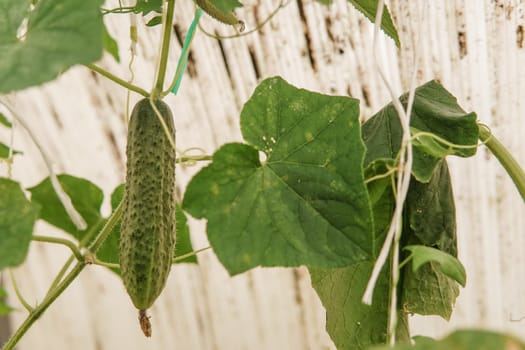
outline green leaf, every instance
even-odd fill
[[[465,113],[458,104],[456,99],[438,83],[432,80],[416,89],[415,98],[411,116],[411,127],[426,132],[432,133],[453,144],[465,146],[476,146],[479,134],[475,113]],[[397,114],[393,106],[389,104],[366,122],[363,126],[363,139],[367,147],[365,166],[379,158],[395,159],[399,151],[402,137],[402,131]],[[428,182],[442,158],[428,153],[426,147],[414,147],[414,159],[412,173],[419,182]],[[476,148],[456,148],[451,151],[455,156],[469,157],[475,154]],[[407,94],[401,97],[402,104],[406,106]]]
[[[371,22],[375,23],[376,14],[378,5],[378,0],[348,0],[353,6],[367,17]],[[381,27],[384,32],[394,40],[395,43],[399,48],[400,44],[398,34],[396,29],[392,21],[390,14],[386,5],[385,5],[382,17]]]
[[[360,136],[358,101],[347,97],[327,96],[293,87],[280,78],[270,78],[261,83],[243,109],[241,115],[241,127],[244,138],[252,145],[238,144],[226,144],[214,154],[212,164],[200,171],[189,184],[183,202],[184,209],[196,218],[208,218],[208,237],[219,259],[231,274],[240,273],[256,266],[295,266],[340,267],[368,259],[374,250],[371,210],[362,167],[364,149]],[[259,159],[259,152],[266,154],[266,161],[262,164]]]
[[[12,127],[12,124],[3,113],[0,112],[0,124],[4,125],[5,127],[10,128]],[[1,18],[0,20],[1,22]]]
[[[9,179],[4,178],[0,178],[0,270],[6,267],[13,267],[22,263],[27,255],[35,221],[37,220],[40,207],[36,204],[29,202],[18,183]]]
[[[193,252],[193,249],[191,241],[189,227],[187,223],[187,219],[184,212],[177,202],[176,215],[176,222],[177,232],[175,250],[174,257],[179,257],[189,253]],[[179,263],[198,263],[197,255],[193,255],[176,262]]]
[[[10,148],[6,145],[0,142],[0,159],[8,159],[9,157],[9,150]],[[22,154],[22,152],[17,150],[13,150],[12,155],[21,154]]]
[[[454,201],[447,164],[445,160],[441,161],[429,182],[424,184],[412,179],[407,197],[403,234],[403,246],[410,245],[424,245],[436,248],[455,257],[457,253],[456,223]],[[415,313],[426,315],[438,315],[446,319],[450,318],[456,298],[459,294],[459,289],[456,283],[443,272],[436,262],[432,262],[415,271],[407,267],[403,269],[403,283],[402,302],[406,310]]]
[[[158,25],[162,23],[162,16],[156,16],[151,19],[151,20],[146,23],[147,26],[152,27]]]
[[[75,64],[88,64],[101,58],[103,46],[103,25],[100,10],[101,0],[40,0],[30,12],[30,0],[1,0],[0,9],[3,18],[0,22],[0,82],[0,93],[4,93],[25,88],[52,80]],[[27,30],[21,35],[17,35],[17,30],[27,18]]]
[[[411,127],[412,145],[420,150],[437,158],[444,158],[455,153],[454,149],[457,147],[443,143],[438,140],[434,134],[430,134],[424,133],[417,128]]]
[[[102,261],[115,264],[119,264],[119,247],[120,231],[121,221],[119,220],[114,226],[111,232],[106,239],[103,244],[97,252],[97,258]],[[115,188],[111,195],[110,200],[112,211],[113,213],[121,201],[124,193],[124,183]],[[110,268],[110,270],[120,275],[120,269],[116,268]]]
[[[459,294],[459,289],[456,282],[444,274],[437,262],[432,261],[427,264],[423,265],[416,271],[409,268],[405,269],[403,274],[402,301],[403,308],[405,312],[421,314],[422,315],[437,315],[449,321],[455,302]]]
[[[209,0],[217,9],[225,14],[228,14],[236,8],[244,6],[242,4],[242,3],[237,0]]]
[[[414,346],[406,344],[398,344],[393,347],[387,346],[383,346],[368,348],[371,350],[497,350],[525,350],[525,344],[513,336],[508,335],[491,331],[479,330],[459,330],[438,341],[427,338],[419,338]]]
[[[457,255],[456,214],[454,199],[449,171],[446,161],[441,161],[438,165],[433,175],[428,183],[422,183],[412,179],[410,185],[406,200],[409,218],[409,222],[410,228],[419,241],[428,246],[433,246],[456,257]],[[412,243],[418,244],[417,240]]]
[[[103,36],[104,50],[110,54],[117,62],[120,62],[119,50],[117,41],[110,35],[105,25],[103,28]]]
[[[64,190],[70,197],[73,205],[87,223],[87,229],[81,231],[77,229],[67,214],[62,204],[56,194],[52,186],[49,178],[47,178],[37,185],[28,189],[32,195],[32,201],[36,202],[41,204],[40,218],[53,225],[73,235],[77,240],[81,241],[87,233],[93,230],[98,231],[104,223],[104,219],[101,215],[100,210],[103,200],[103,193],[100,188],[88,180],[64,174],[57,177]]]
[[[453,256],[437,249],[420,245],[412,245],[406,246],[403,249],[410,251],[411,255],[413,271],[416,271],[423,265],[430,262],[434,262],[439,263],[440,268],[443,273],[456,281],[464,287],[466,284],[466,272],[463,266],[459,260]]]
[[[389,288],[388,267],[384,268],[374,289],[373,302],[371,306],[365,305],[361,301],[373,268],[373,262],[366,261],[345,268],[333,269],[323,269],[309,268],[313,286],[318,294],[326,310],[326,328],[338,350],[358,350],[365,349],[368,345],[385,343],[386,339],[388,316]],[[397,341],[409,341],[408,325],[405,313],[400,312],[397,334]]]
[[[0,287],[0,316],[3,316],[8,314],[15,309],[13,308],[8,305],[4,303],[4,301],[7,295],[7,293],[4,289]]]
[[[137,0],[134,10],[135,13],[142,13],[143,16],[148,14],[152,12],[162,13],[162,4],[163,0]]]
[[[332,4],[333,2],[333,0],[315,0],[318,2],[324,5],[328,6]]]

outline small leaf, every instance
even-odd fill
[[[415,345],[405,344],[397,344],[393,347],[387,346],[370,347],[369,350],[497,350],[525,350],[525,344],[516,338],[512,336],[501,333],[497,333],[492,331],[478,330],[458,330],[441,340],[436,341],[429,338],[425,338],[421,337],[417,340]]]
[[[441,143],[435,138],[433,134],[428,135],[426,134],[421,134],[422,132],[418,129],[414,127],[411,127],[412,143],[413,146],[418,148],[424,152],[433,156],[437,158],[444,158],[455,153],[454,148]]]
[[[152,27],[158,25],[162,23],[162,16],[156,16],[154,17],[146,23],[147,26]]]
[[[137,0],[134,10],[135,13],[142,13],[143,16],[148,14],[152,12],[162,13],[162,4],[163,0]]]
[[[0,93],[4,93],[25,88],[52,80],[75,64],[87,64],[97,60],[102,56],[103,42],[103,29],[102,16],[100,10],[101,0],[40,0],[31,11],[29,0],[2,0],[2,15],[4,19],[0,21],[0,88]],[[27,30],[21,35],[17,34],[18,29],[27,18]]]
[[[261,83],[241,112],[241,129],[245,139],[253,145],[237,144],[226,144],[214,154],[212,164],[200,171],[188,185],[183,202],[184,209],[196,218],[208,218],[208,237],[219,259],[231,274],[240,273],[256,266],[297,266],[340,267],[364,260],[372,253],[373,238],[371,213],[367,190],[364,184],[362,164],[364,149],[360,136],[359,114],[357,101],[347,97],[327,96],[293,87],[280,78],[270,78]],[[259,159],[259,152],[263,152],[267,159],[263,165]]]
[[[7,127],[7,128],[11,128],[12,126],[12,124],[3,113],[0,113],[0,124],[1,124]]]
[[[120,62],[119,50],[117,41],[110,35],[105,25],[103,28],[103,34],[104,36],[103,40],[104,46],[104,50],[110,54],[117,62]]]
[[[441,271],[446,275],[456,281],[464,287],[466,284],[466,272],[460,261],[453,256],[437,249],[430,247],[419,245],[412,245],[402,248],[411,252],[412,266],[414,271],[416,271],[424,264],[431,262],[435,262],[439,263]]]
[[[465,113],[458,104],[456,98],[435,81],[430,81],[416,89],[414,103],[411,115],[411,127],[427,132],[432,133],[453,144],[464,146],[476,146],[479,134],[475,113]],[[377,159],[396,159],[401,143],[402,131],[398,116],[393,106],[389,104],[367,121],[363,126],[363,139],[367,147],[365,166]],[[414,157],[412,173],[418,181],[425,183],[429,181],[432,176],[442,157],[436,157],[424,151],[420,148],[414,146],[413,159]],[[476,152],[476,147],[468,148],[453,148],[452,154],[463,157],[473,156]],[[407,93],[400,98],[406,109]]]
[[[9,157],[9,146],[6,145],[0,142],[0,159],[8,159]],[[22,154],[22,152],[17,150],[13,150],[12,155]]]
[[[106,239],[96,254],[98,259],[102,261],[115,264],[119,264],[119,248],[120,230],[121,222],[119,219],[114,226],[111,232]],[[113,213],[121,201],[123,196],[124,190],[124,183],[115,188],[111,195],[110,199],[112,211]],[[120,269],[114,268],[109,269],[118,274],[120,274]]]
[[[375,21],[378,4],[378,0],[348,0],[355,8],[365,15],[368,19],[374,23]],[[383,12],[381,26],[382,30],[389,36],[394,40],[395,43],[399,48],[400,44],[398,34],[396,29],[392,21],[390,14],[386,5],[385,6]]]
[[[15,309],[13,308],[8,305],[4,303],[4,301],[7,295],[7,292],[3,289],[0,286],[0,316],[3,316],[8,314]]]
[[[175,252],[174,257],[179,257],[189,253],[193,252],[193,248],[191,243],[189,227],[187,223],[187,219],[184,212],[177,202],[176,215],[177,234],[176,239]],[[197,256],[193,255],[176,262],[178,263],[198,263]]]
[[[6,267],[13,267],[22,263],[27,255],[34,225],[38,217],[38,213],[40,209],[39,205],[32,203],[27,199],[18,183],[9,179],[4,178],[0,178],[0,270]]]

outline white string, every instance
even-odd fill
[[[56,194],[66,211],[71,220],[78,230],[84,230],[87,228],[87,224],[81,215],[74,207],[70,198],[62,187],[53,169],[53,165],[50,158],[33,133],[29,126],[15,111],[6,101],[0,101],[0,102],[10,113],[13,119],[15,120],[24,128],[39,151],[48,169],[51,184]]]
[[[376,15],[374,27],[373,46],[374,61],[378,72],[382,80],[389,92],[394,107],[398,115],[403,132],[397,174],[397,187],[396,206],[394,212],[386,238],[375,264],[364,294],[362,300],[364,304],[372,305],[373,293],[377,280],[391,249],[393,250],[392,263],[392,287],[390,293],[390,306],[388,328],[388,332],[391,346],[395,343],[395,332],[397,324],[397,285],[399,277],[399,241],[401,234],[401,226],[402,212],[410,181],[413,160],[410,129],[410,121],[411,113],[415,92],[419,59],[419,48],[421,44],[422,32],[422,25],[421,16],[419,16],[418,31],[418,42],[414,50],[414,68],[410,85],[407,107],[406,112],[398,98],[399,94],[393,88],[388,81],[382,67],[379,63],[378,52],[378,39],[382,16],[384,8],[384,0],[379,0]]]

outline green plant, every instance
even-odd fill
[[[154,231],[159,240],[148,238],[146,243],[160,243],[150,251],[162,251],[173,262],[197,262],[189,238],[184,212],[207,220],[207,236],[216,255],[232,276],[258,266],[308,266],[314,286],[327,312],[327,329],[338,349],[361,349],[387,343],[404,348],[410,340],[407,312],[449,318],[460,287],[466,283],[466,272],[457,258],[454,200],[446,160],[449,155],[469,157],[476,153],[479,139],[497,155],[525,199],[525,175],[514,159],[484,126],[479,125],[475,114],[465,112],[450,93],[436,81],[430,81],[393,101],[361,125],[359,118],[359,101],[349,97],[324,95],[294,87],[278,76],[263,80],[241,110],[240,126],[245,143],[226,143],[211,156],[174,158],[175,145],[168,108],[159,100],[178,89],[188,54],[188,48],[201,12],[197,11],[172,83],[165,89],[166,68],[175,0],[137,1],[135,6],[101,10],[101,1],[59,0],[24,1],[0,0],[9,21],[0,22],[0,94],[47,82],[74,64],[83,64],[125,88],[146,97],[132,114],[130,130],[139,130],[147,126],[135,116],[166,122],[139,141],[132,133],[130,159],[144,152],[167,156],[168,165],[156,172],[158,164],[128,165],[128,171],[140,171],[139,177],[153,182],[174,181],[174,162],[212,160],[192,179],[176,212],[177,242],[174,248],[168,231]],[[151,265],[151,259],[128,275],[126,257],[152,256],[131,238],[132,233],[145,229],[140,220],[153,211],[151,207],[139,207],[128,198],[144,189],[129,178],[123,203],[124,186],[117,187],[111,197],[113,212],[107,219],[100,214],[103,192],[89,181],[64,174],[57,177],[51,170],[49,178],[26,190],[32,194],[29,201],[19,183],[9,178],[0,179],[0,252],[0,270],[23,263],[31,240],[66,245],[73,254],[58,274],[42,302],[33,308],[16,292],[29,315],[3,348],[12,349],[29,328],[89,263],[105,266],[121,276],[126,283],[140,314],[141,325],[147,336],[151,331],[145,311],[159,294],[171,265]],[[131,13],[144,14],[159,13],[147,25],[162,24],[162,42],[154,86],[150,92],[94,65],[105,49],[118,59],[113,41],[104,27],[101,14]],[[525,348],[521,342],[505,335],[471,331],[456,333],[441,341],[418,339],[415,347],[478,349],[479,341],[515,344],[515,348]],[[349,1],[370,19],[381,18],[381,28],[399,45],[397,33],[387,10],[382,14],[382,1]],[[39,218],[70,234],[71,240],[35,235],[33,225]],[[152,221],[169,224],[173,221],[171,189],[155,193],[168,208]],[[211,1],[219,13],[226,16],[241,4],[234,0]],[[0,116],[2,127],[11,128],[11,120],[19,120],[17,112],[6,104],[6,114]],[[0,143],[0,156],[10,162],[20,152]],[[152,268],[161,268],[159,280],[152,279]],[[27,31],[20,37],[19,26],[27,21]],[[10,312],[12,308],[0,303],[0,312]],[[134,211],[138,221],[129,222]],[[121,233],[119,221],[124,214]],[[79,18],[85,25],[78,29]]]
[[[127,171],[120,238],[119,257],[122,278],[135,307],[139,310],[140,323],[146,336],[151,336],[151,328],[146,313],[163,289],[169,273],[175,244],[175,149],[171,146],[175,139],[175,133],[172,114],[169,108],[164,102],[144,99],[137,103],[133,110],[129,125],[127,150]],[[164,127],[168,129],[169,141],[164,131]],[[157,111],[163,118],[157,118]]]

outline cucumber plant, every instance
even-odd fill
[[[107,219],[99,213],[104,194],[94,183],[67,174],[51,175],[28,189],[9,176],[0,179],[0,270],[23,264],[32,240],[65,245],[73,252],[41,302],[33,308],[15,291],[28,316],[2,348],[12,350],[32,325],[90,263],[107,267],[121,277],[133,304],[139,311],[139,323],[145,335],[151,337],[152,327],[146,312],[161,292],[173,262],[197,263],[184,213],[207,220],[207,234],[213,251],[230,275],[239,274],[258,266],[306,266],[327,314],[327,330],[338,349],[383,349],[386,343],[400,349],[525,349],[521,341],[505,334],[468,330],[456,332],[441,340],[411,337],[406,314],[437,315],[449,319],[460,287],[466,284],[466,273],[457,256],[454,200],[446,156],[470,157],[476,153],[479,140],[498,157],[525,200],[525,174],[516,161],[472,112],[465,112],[450,93],[437,81],[430,81],[396,99],[362,124],[359,119],[359,101],[351,97],[325,95],[293,86],[278,76],[262,80],[241,111],[240,127],[245,143],[227,143],[210,156],[176,156],[174,119],[162,98],[178,90],[201,9],[226,24],[235,25],[242,23],[232,12],[241,5],[237,0],[200,0],[171,85],[165,89],[166,67],[175,8],[175,0],[137,0],[133,6],[106,9],[100,0],[0,0],[6,19],[0,21],[0,94],[16,91],[49,81],[73,65],[82,64],[144,98],[133,108],[128,133],[126,184],[117,187],[111,195],[112,213]],[[153,87],[150,92],[95,65],[104,49],[118,59],[118,45],[106,31],[101,16],[126,13],[153,16],[148,26],[162,25],[160,56]],[[209,163],[193,177],[186,190],[182,203],[174,203],[175,162],[204,161]],[[373,22],[382,9],[382,1],[348,0]],[[36,220],[43,220],[69,234],[70,239],[43,236],[33,231]],[[396,30],[388,11],[384,11],[378,26],[400,46]],[[384,266],[377,263],[393,228],[401,233]],[[0,157],[13,167],[23,152],[0,142]],[[15,110],[2,101],[6,113],[0,114],[0,128],[12,128],[12,122],[20,119]],[[401,178],[407,181],[406,199],[398,203]],[[411,114],[410,125],[404,125],[398,109],[403,108]],[[12,307],[0,302],[0,315],[14,311]],[[404,154],[411,154],[409,172],[404,172]],[[369,289],[372,295],[367,304],[360,302]],[[0,288],[0,297],[8,292]]]

